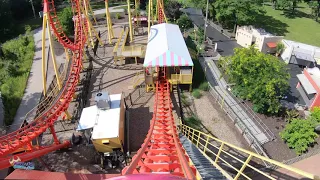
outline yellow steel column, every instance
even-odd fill
[[[88,7],[92,17],[93,17],[95,24],[96,25],[98,25],[98,23],[95,16],[91,6],[90,4],[90,0],[88,0],[87,4],[88,2]]]
[[[92,47],[94,47],[94,43],[93,39],[92,32],[88,16],[88,13],[86,5],[86,1],[84,0],[83,0],[83,4],[79,3],[80,4],[80,8],[81,8],[83,14],[84,14],[86,21],[87,19],[88,25],[89,36],[90,38]],[[84,9],[83,7],[84,5]]]
[[[94,47],[94,42],[92,33],[93,34],[94,32],[94,37],[95,35],[98,40],[101,46],[103,46],[103,44],[101,40],[98,35],[98,34],[93,27],[89,17],[88,14],[87,8],[88,9],[86,5],[86,1],[84,0],[83,3],[84,1],[85,8],[83,8],[80,4],[81,10],[84,14],[85,15],[85,19],[87,20],[88,29],[91,42],[92,47]]]
[[[106,14],[107,28],[108,34],[108,38],[109,44],[112,44],[113,32],[112,27],[112,23],[110,17],[108,2],[108,0],[105,0]],[[111,24],[111,29],[110,27]]]
[[[133,40],[132,24],[131,11],[130,4],[130,0],[127,0],[128,10],[129,25],[129,30],[130,38],[130,42],[134,41]]]
[[[49,36],[49,42],[51,55],[53,63],[55,73],[57,81],[57,83],[60,90],[62,87],[62,86],[58,70],[56,62],[56,56],[55,58],[54,48],[53,46],[51,32],[49,23],[47,20],[47,24]]]
[[[68,48],[63,48],[65,49],[66,59],[67,64],[68,63],[70,59],[69,53],[67,49]]]
[[[153,7],[153,0],[150,0],[151,4],[152,5],[148,5],[151,6],[151,13],[152,25],[154,25],[154,14],[153,10],[154,12]],[[150,4],[150,3],[149,2],[149,4]]]
[[[150,19],[151,15],[151,11],[152,1],[154,0],[149,0],[148,14],[148,39],[150,36],[150,21],[151,17]]]
[[[49,42],[51,55],[54,68],[55,73],[58,86],[59,89],[63,88],[62,87],[62,86],[59,73],[58,70],[56,62],[56,59],[53,47],[51,31],[50,25],[48,20],[46,21],[47,25],[47,28],[49,35],[48,34],[49,38]],[[71,117],[71,116],[67,110],[66,109],[65,113],[68,119],[72,118]]]
[[[46,86],[46,52],[45,54],[46,50],[45,46],[46,38],[46,34],[47,18],[47,13],[44,13],[43,17],[43,21],[42,38],[42,72],[43,88],[43,94],[46,95],[46,89],[47,91]]]

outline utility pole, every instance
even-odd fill
[[[30,1],[32,8],[34,17],[36,20],[36,15],[33,3],[33,0],[30,0]]]
[[[204,28],[204,42],[206,39],[206,32],[208,17],[208,10],[209,0],[207,0],[206,11],[206,16]]]

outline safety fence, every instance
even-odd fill
[[[182,133],[198,148],[207,159],[229,179],[297,179],[294,177],[302,177],[312,179],[319,179],[319,177],[295,168],[281,163],[268,158],[249,151],[238,147],[226,142],[216,138],[210,135],[197,130],[185,125],[181,124],[179,128]],[[271,171],[265,171],[260,169],[263,167],[262,162],[265,162],[265,164],[269,164],[274,167],[278,167],[279,169]],[[252,173],[253,170],[256,173]]]
[[[226,100],[217,92],[216,88],[221,88],[219,87],[212,87],[209,83],[209,91],[215,101],[215,103],[218,103],[223,111],[228,115],[233,122],[234,124],[249,144],[257,153],[266,157],[268,157],[268,156],[260,143],[255,136],[251,133],[249,128],[245,125],[246,124],[240,120],[242,119],[238,117],[238,116],[226,102]],[[267,164],[266,164],[267,166],[269,165]]]

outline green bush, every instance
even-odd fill
[[[116,19],[120,19],[121,17],[120,13],[116,13],[115,17]]]
[[[68,8],[64,8],[62,12],[58,14],[58,17],[61,24],[64,32],[65,32],[67,36],[71,36],[74,35],[74,24],[72,18],[73,20],[73,13],[71,7],[66,7]]]
[[[196,98],[197,99],[201,98],[202,94],[201,93],[198,89],[196,89],[192,92],[192,96]]]
[[[294,149],[297,154],[299,155],[307,151],[308,147],[314,143],[316,138],[319,136],[314,131],[315,124],[312,120],[308,119],[307,120],[303,119],[292,119],[290,123],[286,125],[286,126],[282,132],[280,132],[280,135],[282,139],[286,142],[289,147]]]
[[[8,125],[12,124],[14,117],[22,99],[31,67],[33,61],[34,51],[34,41],[33,36],[30,32],[30,28],[27,26],[27,33],[23,36],[19,36],[19,38],[5,42],[2,46],[3,55],[0,59],[0,88],[2,95],[5,112],[5,124]]]
[[[181,100],[182,104],[183,105],[187,107],[191,105],[189,101],[187,99],[183,99]]]
[[[197,116],[193,115],[194,116],[187,117],[185,120],[186,125],[196,129],[199,129],[200,127],[201,121]]]
[[[199,89],[203,91],[208,91],[209,90],[209,86],[208,82],[204,82],[200,84]]]

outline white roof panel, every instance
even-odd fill
[[[113,94],[108,97],[110,97],[111,105],[111,109],[107,110],[99,110],[97,106],[96,105],[85,108],[83,110],[81,114],[81,115],[77,129],[78,130],[84,130],[92,128],[95,129],[97,125],[99,126],[100,119],[102,119],[101,115],[102,116],[106,114],[104,113],[113,109],[119,109],[119,113],[120,111],[120,106],[121,98],[121,94]],[[116,117],[110,116],[111,119],[115,118]],[[110,114],[113,115],[115,114]]]
[[[153,66],[193,66],[193,63],[187,47],[181,32],[178,25],[164,23],[151,26],[149,39],[147,47],[146,52],[144,63],[144,67]]]
[[[120,116],[120,108],[116,108],[114,109],[104,110],[100,110],[99,115],[99,117],[96,125],[94,126],[92,134],[92,139],[99,139],[110,138],[114,138],[119,136],[119,132]]]
[[[82,111],[81,115],[77,129],[78,130],[84,130],[89,129],[94,127],[95,121],[96,120],[95,118],[97,114],[98,110],[97,106],[89,106],[91,107],[84,108]]]
[[[297,76],[301,84],[307,93],[308,94],[312,94],[317,93],[317,92],[312,85],[308,79],[304,74],[298,74]]]

